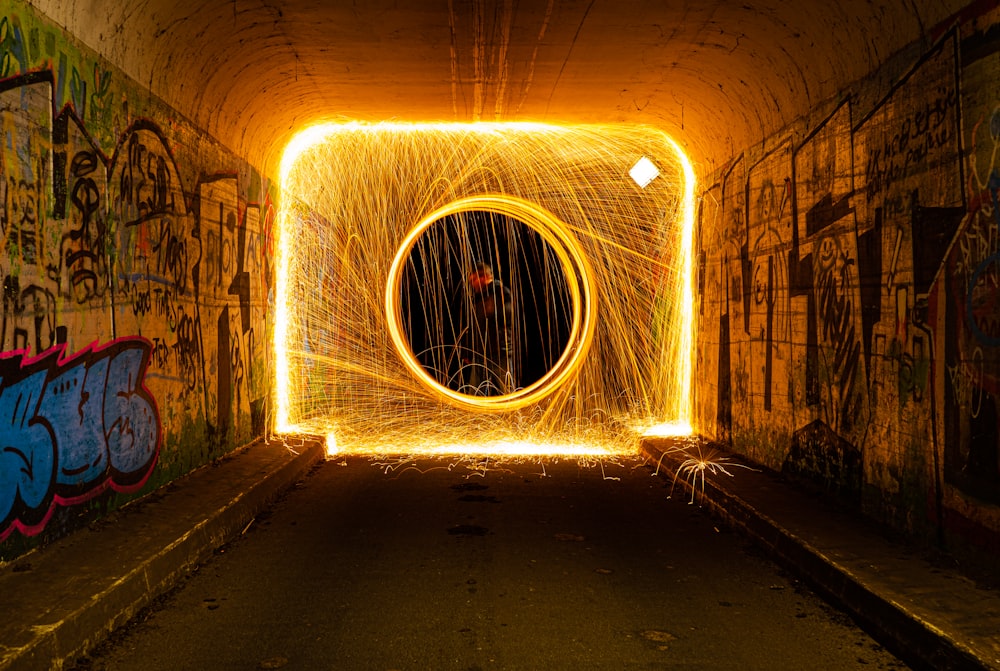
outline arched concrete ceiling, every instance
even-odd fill
[[[270,173],[286,140],[305,125],[323,119],[434,121],[502,120],[561,122],[640,123],[655,125],[677,138],[706,171],[829,99],[915,40],[929,41],[969,0],[476,0],[206,0],[198,3],[173,0],[32,0],[33,5],[235,151]]]

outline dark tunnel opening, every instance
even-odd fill
[[[474,209],[446,216],[433,223],[421,234],[409,254],[401,288],[401,312],[404,317],[404,331],[416,360],[441,385],[471,396],[495,396],[531,385],[549,372],[565,351],[570,336],[572,315],[570,292],[564,273],[553,248],[531,227],[511,216]],[[490,310],[496,310],[496,318],[483,321],[480,293],[470,284],[470,276],[481,263],[490,269],[493,279]],[[495,368],[498,359],[505,359],[510,377],[490,376],[486,368]],[[506,348],[508,356],[497,355]]]

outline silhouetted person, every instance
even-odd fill
[[[494,279],[490,264],[479,262],[468,276],[466,290],[461,308],[463,329],[458,340],[462,370],[465,385],[476,388],[470,393],[482,395],[510,394],[516,387],[516,377],[512,353],[513,343],[513,302],[510,290]]]

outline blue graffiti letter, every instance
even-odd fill
[[[144,477],[153,463],[159,444],[159,421],[157,412],[151,398],[141,384],[149,347],[144,348],[133,347],[122,350],[112,359],[109,365],[104,400],[104,422],[111,465],[114,472],[113,478],[118,485],[134,484]]]
[[[101,403],[103,399],[108,361],[105,356],[89,365],[81,363],[61,373],[47,384],[44,397],[39,407],[39,413],[51,426],[55,440],[58,462],[56,481],[62,494],[77,494],[97,484],[105,478],[109,467],[102,422]]]
[[[33,519],[32,513],[41,518],[47,511],[41,508],[49,495],[54,473],[54,449],[52,437],[44,425],[36,420],[36,409],[44,387],[46,372],[40,371],[9,385],[0,377],[0,520],[4,529],[14,516],[30,522],[40,521]],[[16,506],[19,500],[25,510],[18,510]]]

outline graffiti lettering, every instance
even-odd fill
[[[132,284],[130,300],[133,308],[133,313],[137,316],[142,316],[148,313],[152,309],[151,298],[151,293],[148,289],[144,290],[140,289],[138,284]]]
[[[998,226],[995,220],[983,216],[981,210],[975,224],[967,227],[957,238],[956,244],[959,252],[955,264],[955,270],[959,273],[972,273],[980,264],[991,256],[1000,246],[1000,236]]]
[[[979,416],[982,405],[984,375],[983,366],[983,351],[978,347],[973,351],[972,360],[961,362],[954,366],[947,366],[948,378],[954,392],[956,405],[969,409],[971,417],[975,418]]]
[[[966,315],[969,328],[972,334],[981,344],[992,347],[1000,346],[1000,295],[1000,251],[979,265],[973,274],[968,289],[966,305]]]
[[[858,373],[861,351],[861,345],[856,333],[854,322],[853,305],[849,296],[850,284],[850,270],[854,262],[839,251],[836,258],[828,256],[818,269],[816,280],[818,311],[823,339],[833,346],[834,352],[830,374],[838,392],[837,406],[840,410],[838,422],[847,427],[853,426],[856,414],[861,408],[851,401]],[[828,248],[829,238],[823,244],[828,254],[833,254]],[[838,271],[834,260],[840,260]]]
[[[124,339],[100,348],[89,348],[64,361],[62,347],[57,347],[30,361],[22,352],[0,359],[0,472],[0,541],[16,528],[27,535],[39,532],[56,504],[67,505],[82,502],[108,487],[121,492],[135,491],[145,482],[156,460],[160,444],[160,423],[155,402],[143,384],[151,345],[144,339]]]
[[[188,266],[186,245],[179,237],[172,232],[169,220],[160,220],[159,225],[159,230],[152,248],[152,252],[157,255],[157,272],[162,276],[169,276],[172,280],[172,286],[176,288],[178,293],[182,295],[186,293],[187,285],[187,274]]]
[[[19,253],[21,260],[26,264],[35,264],[38,260],[38,241],[37,196],[34,185],[13,177],[9,178],[8,195],[10,201],[9,228],[7,234],[8,246]]]
[[[80,116],[86,116],[87,83],[81,75],[79,71],[76,67],[72,67],[70,72],[69,81],[69,85],[70,97],[75,108],[80,111]]]
[[[893,184],[909,174],[913,168],[924,163],[935,150],[949,147],[957,140],[953,114],[957,106],[956,89],[950,88],[912,110],[909,115],[901,117],[897,132],[885,134],[881,142],[870,149],[865,170],[867,179],[866,194],[867,202],[871,203],[881,195],[886,195]]]
[[[266,301],[252,301],[257,290],[269,294],[275,215],[267,180],[250,188],[265,198],[265,205],[244,202],[238,176],[246,164],[229,171],[227,151],[196,152],[196,178],[190,200],[170,149],[174,142],[152,120],[136,114],[158,114],[159,105],[130,109],[127,79],[119,83],[100,59],[79,60],[76,49],[51,48],[62,40],[63,32],[12,16],[0,16],[0,72],[4,77],[6,149],[0,153],[0,481],[0,542],[13,531],[38,534],[61,504],[72,505],[110,487],[125,491],[149,476],[161,432],[178,431],[188,420],[208,426],[221,415],[200,416],[217,390],[230,387],[229,424],[234,427],[249,412],[261,417],[269,364],[263,343],[255,340],[251,329],[266,320]],[[88,507],[60,517],[51,532],[60,536],[91,520],[95,511]],[[145,385],[171,406],[170,421],[161,429]],[[149,340],[122,340],[61,358],[91,342],[104,343],[118,334],[141,334]],[[226,314],[224,347],[216,347],[218,315]],[[219,449],[232,448],[235,434],[224,437]],[[244,208],[251,213],[251,226],[238,220]],[[237,307],[243,320],[228,319]],[[94,121],[89,132],[83,118]]]
[[[55,321],[56,316],[55,297],[49,290],[33,283],[22,288],[18,276],[5,276],[3,283],[3,304],[2,327],[0,331],[0,344],[7,345],[9,349],[31,349],[36,352],[42,352],[56,344],[57,327]]]
[[[155,287],[152,292],[153,294],[153,300],[154,314],[158,317],[166,319],[169,330],[173,331],[176,327],[176,310],[173,299],[173,294],[169,288],[159,287]]]
[[[64,265],[69,274],[70,291],[78,303],[84,303],[92,298],[104,295],[107,287],[107,269],[105,251],[107,243],[107,230],[101,208],[102,194],[95,179],[91,176],[102,166],[94,151],[79,151],[72,159],[69,172],[72,181],[71,200],[78,224],[70,229],[62,238],[61,253]]]
[[[133,133],[127,142],[127,162],[122,171],[120,179],[120,192],[122,199],[122,208],[129,213],[126,225],[135,224],[155,215],[171,213],[175,212],[173,191],[167,159],[150,150],[140,139],[138,133]]]
[[[275,209],[268,194],[261,209],[265,215],[261,218],[261,229],[260,236],[262,241],[260,253],[260,266],[265,270],[261,275],[261,295],[267,295],[271,276],[271,261],[275,256],[275,243],[274,226],[276,218]]]
[[[200,369],[201,357],[201,349],[199,344],[200,324],[193,318],[186,314],[182,307],[178,308],[179,318],[176,332],[177,340],[172,346],[181,376],[189,390],[194,390],[197,384],[198,378],[197,374]]]
[[[90,100],[92,118],[100,118],[103,113],[112,105],[108,95],[112,78],[111,72],[102,68],[96,61],[93,67],[93,90]]]
[[[0,51],[2,55],[0,59],[0,77],[6,78],[18,72],[27,71],[29,61],[27,57],[22,30],[17,20],[5,15],[0,21]]]
[[[0,425],[3,429],[3,438],[0,452],[0,517],[3,521],[0,529],[9,529],[12,517],[19,514],[31,522],[38,522],[40,516],[31,514],[42,507],[46,500],[54,477],[54,453],[50,433],[44,425],[32,422],[39,399],[43,392],[45,377],[45,371],[40,371],[16,381],[0,380]],[[0,531],[0,539],[6,536]]]
[[[164,368],[168,365],[170,349],[166,343],[162,338],[157,337],[152,339],[151,360],[151,367]]]
[[[894,338],[885,356],[896,363],[898,399],[904,406],[911,398],[918,402],[923,400],[928,381],[930,366],[930,362],[923,353],[923,342],[921,338],[914,337],[914,347],[919,351],[916,357],[908,352],[904,351],[903,343]]]

